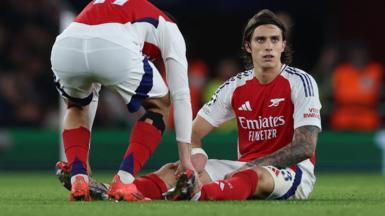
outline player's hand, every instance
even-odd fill
[[[187,164],[181,165],[183,164],[179,161],[178,161],[174,163],[178,163],[178,167],[175,172],[175,175],[177,179],[186,171],[188,170],[192,170],[194,172],[195,178],[194,193],[199,192],[201,189],[202,185],[199,178],[199,174],[194,168],[192,164],[193,163]]]
[[[178,164],[177,168],[175,172],[175,175],[178,179],[182,173],[188,170],[192,170],[195,171],[195,170],[191,162],[190,160],[190,162],[186,162],[184,163],[180,161],[176,161],[178,162],[174,162]]]

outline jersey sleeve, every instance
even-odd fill
[[[183,66],[173,59],[169,59],[165,64],[166,68],[166,71],[170,71],[170,74],[167,75],[168,80],[168,84],[170,89],[171,98],[174,110],[173,114],[174,116],[174,120],[176,136],[176,140],[180,142],[187,143],[191,143],[192,121],[192,109],[191,105],[190,92],[188,86],[187,70],[183,68]]]
[[[321,130],[321,118],[320,114],[321,104],[319,98],[319,96],[317,84],[313,78],[313,77],[306,73],[303,73],[294,80],[292,84],[292,91],[291,95],[294,106],[294,129],[302,126],[309,125],[318,126]]]
[[[203,106],[198,113],[199,117],[200,116],[210,123],[212,126],[217,127],[223,123],[233,118],[234,118],[234,113],[231,105],[232,97],[235,87],[235,82],[227,81],[218,88],[215,93],[212,97],[210,101]]]
[[[175,23],[165,21],[163,17],[159,17],[158,36],[158,42],[160,51],[164,61],[166,63],[169,59],[173,59],[181,64],[187,70],[186,47],[185,42],[183,36],[178,27]]]
[[[166,22],[161,16],[159,19],[158,33],[159,47],[165,64],[167,83],[169,88],[174,111],[174,120],[176,136],[176,141],[187,143],[191,143],[192,119],[192,112],[188,78],[187,69],[186,48],[184,39],[176,24],[171,22]]]

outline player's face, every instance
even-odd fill
[[[281,60],[280,62],[281,55],[285,48],[285,42],[282,38],[282,33],[280,28],[274,25],[270,24],[260,25],[254,30],[253,34],[249,43],[245,45],[247,51],[251,54],[253,61],[254,67],[259,67],[265,69],[267,69],[281,66]]]

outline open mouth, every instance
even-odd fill
[[[264,61],[272,61],[274,57],[273,55],[264,55],[263,58]]]

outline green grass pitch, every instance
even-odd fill
[[[33,215],[74,216],[89,215],[94,216],[101,215],[114,216],[147,215],[151,216],[156,215],[178,216],[195,215],[199,216],[210,215],[225,215],[236,216],[253,215],[257,216],[264,215],[294,215],[298,216],[335,215],[363,215],[367,216],[378,215],[385,215],[385,177],[380,175],[363,173],[355,174],[318,174],[316,186],[309,200],[305,201],[241,201],[221,202],[217,201],[207,202],[181,202],[157,201],[133,203],[123,202],[116,203],[111,201],[85,202],[68,202],[68,193],[58,182],[54,174],[42,173],[1,173],[0,175],[0,215],[4,216],[13,215]],[[111,180],[108,175],[95,176],[104,181]]]

